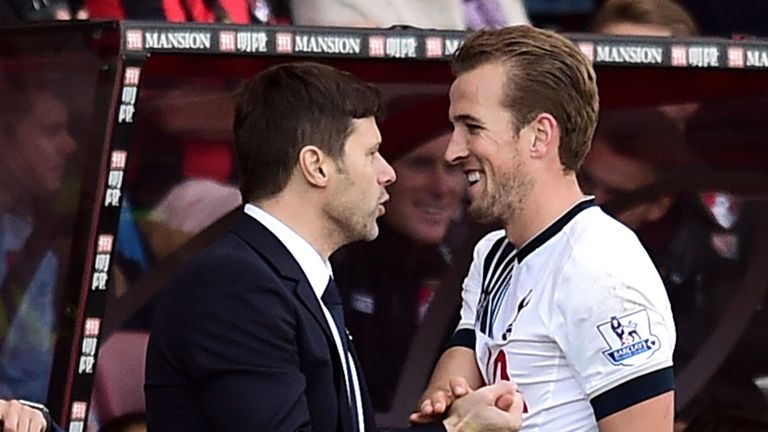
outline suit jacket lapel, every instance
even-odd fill
[[[332,335],[317,298],[302,269],[288,250],[277,237],[262,224],[252,217],[243,213],[230,230],[248,243],[256,253],[260,255],[273,269],[276,273],[284,279],[288,279],[294,282],[297,295],[302,303],[321,327],[327,336],[332,339]]]
[[[324,332],[335,370],[335,377],[340,418],[342,422],[343,430],[349,432],[353,432],[352,418],[346,390],[346,383],[344,372],[330,328],[321,307],[318,299],[306,276],[297,262],[280,240],[260,222],[247,214],[243,213],[236,221],[230,229],[232,233],[246,241],[256,253],[260,255],[269,266],[282,278],[292,283],[295,288],[295,293],[301,303],[307,310]],[[359,365],[355,357],[356,367],[359,372]],[[339,337],[348,337],[344,334]],[[368,412],[365,419],[369,417]],[[366,393],[362,396],[366,398]]]

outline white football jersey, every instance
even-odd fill
[[[487,384],[502,379],[516,382],[526,403],[522,431],[597,431],[597,420],[673,388],[672,357],[675,341],[675,331],[670,305],[662,282],[651,260],[633,232],[595,206],[593,198],[582,201],[520,248],[514,247],[506,238],[503,230],[491,232],[476,245],[472,266],[464,283],[462,313],[453,344],[474,347],[478,365]]]

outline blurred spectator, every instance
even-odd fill
[[[332,256],[334,276],[346,300],[347,322],[363,367],[375,410],[381,412],[389,409],[403,365],[420,322],[428,308],[443,275],[454,262],[447,236],[460,211],[465,185],[464,177],[458,166],[448,166],[443,157],[450,138],[446,104],[430,102],[405,110],[385,120],[382,125],[382,155],[393,164],[398,180],[388,188],[390,195],[385,214],[379,221],[380,233],[374,242],[353,244],[340,250]]]
[[[53,205],[56,193],[61,189],[68,160],[76,149],[76,145],[68,129],[69,111],[66,105],[52,90],[37,81],[33,89],[18,79],[3,88],[4,102],[0,114],[0,223],[0,297],[0,398],[20,398],[41,403],[46,400],[52,363],[58,297],[59,257],[54,251],[59,235],[59,218]]]
[[[206,179],[187,179],[172,188],[150,213],[148,220],[139,223],[156,258],[162,258],[182,245],[198,233],[242,203],[241,193],[235,186]]]
[[[608,211],[635,230],[659,270],[668,292],[676,323],[678,338],[675,353],[675,367],[678,374],[693,360],[702,344],[713,331],[743,274],[747,247],[749,223],[738,203],[732,196],[717,192],[699,194],[694,190],[683,193],[668,190],[673,173],[696,164],[685,146],[684,136],[672,119],[658,111],[645,109],[603,113],[590,151],[580,174],[585,192],[595,194],[598,203],[606,205]],[[764,398],[752,380],[763,367],[755,359],[765,355],[765,341],[737,348],[688,406],[679,406],[681,420],[713,407],[768,408]]]
[[[595,14],[592,26],[593,31],[599,33],[622,35],[687,37],[698,35],[698,30],[696,24],[688,12],[673,0],[606,0]]]
[[[501,27],[507,25],[529,23],[522,0],[383,0],[379,1],[357,0],[346,1],[338,0],[291,0],[291,6],[294,24],[301,25],[328,26],[383,27],[403,25],[425,28],[448,29],[477,29],[483,27]]]
[[[143,280],[146,271],[151,271],[153,265],[181,247],[202,231],[232,210],[242,204],[240,191],[234,186],[207,179],[186,179],[170,189],[157,205],[152,210],[146,218],[136,221],[130,211],[130,204],[126,201],[121,216],[120,230],[118,234],[113,283],[115,284],[110,290],[118,301],[128,293],[134,285]],[[122,329],[146,330],[150,328],[154,312],[154,302],[151,300],[132,312],[125,322],[120,323]],[[116,307],[110,303],[107,307]]]
[[[152,290],[141,284],[157,275],[160,263],[202,231],[242,203],[240,192],[236,186],[202,178],[188,178],[173,186],[147,216],[136,222],[130,202],[124,197],[118,234],[110,287],[106,323],[113,323],[121,330],[110,334],[108,339],[101,345],[94,383],[90,424],[96,425],[105,420],[98,432],[133,432],[146,431],[143,413],[135,413],[115,416],[145,406],[142,388],[146,339],[154,316],[155,298],[140,300]]]
[[[3,0],[0,4],[0,24],[10,24],[27,21],[41,21],[68,20],[73,18],[73,14],[69,4],[66,0]]]
[[[606,0],[596,13],[592,25],[592,31],[603,34],[671,37],[689,37],[698,35],[697,25],[689,13],[673,0]],[[687,121],[699,107],[695,102],[662,106],[661,110],[678,122],[678,127],[683,130]]]
[[[290,13],[287,6],[287,0],[84,0],[91,18],[114,19],[165,20],[171,22],[233,23],[242,24],[258,23],[283,24],[288,23],[290,19]]]
[[[606,111],[601,114],[601,118],[594,136],[592,147],[579,174],[581,184],[586,192],[595,195],[599,204],[615,201],[632,193],[654,185],[661,179],[661,167],[682,166],[690,157],[685,148],[685,139],[682,131],[677,128],[675,122],[656,109],[634,109],[623,111]],[[677,198],[666,191],[655,196],[625,205],[613,212],[615,217],[634,230],[638,230],[660,220],[667,215]]]

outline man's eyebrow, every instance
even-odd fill
[[[455,122],[466,123],[481,123],[482,125],[482,121],[478,118],[470,114],[469,114],[463,113],[465,114],[459,114],[451,118],[451,121]]]

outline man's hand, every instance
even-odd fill
[[[473,350],[462,346],[454,346],[444,352],[436,365],[429,383],[416,408],[410,419],[414,424],[423,424],[443,419],[450,406],[457,397],[461,397],[473,388],[478,388],[484,384]],[[453,381],[460,378],[461,382]]]
[[[460,377],[455,377],[450,379],[449,384],[449,388],[442,388],[430,389],[415,410],[410,416],[410,421],[414,424],[426,424],[444,418],[449,408],[456,399],[468,394],[472,390],[464,378]]]
[[[43,413],[37,409],[23,404],[16,400],[0,400],[0,424],[3,432],[45,432],[47,424]]]
[[[467,388],[467,393],[453,402],[449,411],[449,415],[443,422],[448,432],[469,432],[479,431],[502,432],[518,432],[521,427],[523,404],[522,395],[518,392],[514,384],[508,381],[501,381],[496,384],[484,387],[474,392]]]

